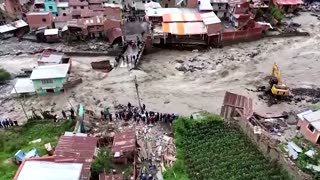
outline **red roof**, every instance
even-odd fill
[[[68,136],[61,136],[55,150],[54,155],[56,161],[62,160],[69,159],[76,163],[82,163],[83,165],[81,174],[83,178],[89,179],[90,177],[90,173],[91,163],[92,163],[95,152],[98,139],[94,137],[88,137]]]
[[[131,132],[124,132],[116,133],[114,136],[112,150],[113,153],[118,152],[133,152],[135,149],[135,143],[136,145],[135,136],[135,132],[133,131],[129,131]]]
[[[200,15],[200,13],[185,14],[181,13],[173,13],[169,14],[165,14],[162,16],[163,20],[163,22],[198,22],[202,21],[202,19]]]
[[[276,3],[280,5],[296,5],[303,4],[303,1],[301,0],[276,0]]]

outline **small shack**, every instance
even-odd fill
[[[50,43],[54,42],[58,42],[59,40],[59,30],[57,29],[45,29],[44,31],[44,35],[46,39],[47,42],[52,42]]]
[[[133,161],[136,147],[136,140],[135,133],[134,131],[130,131],[128,132],[120,132],[115,134],[114,136],[112,149],[113,161],[116,163],[127,164],[129,160],[130,161]]]
[[[297,126],[300,131],[303,135],[304,137],[310,141],[315,144],[320,144],[320,110],[314,112],[310,110],[297,114],[297,115],[299,119]]]

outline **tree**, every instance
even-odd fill
[[[97,156],[92,165],[92,174],[93,176],[97,176],[100,172],[109,172],[111,170],[112,166],[112,155],[109,149],[103,148],[101,148],[98,153]]]
[[[3,81],[10,80],[11,77],[10,73],[5,70],[6,69],[0,68],[0,82]]]

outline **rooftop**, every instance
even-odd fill
[[[197,22],[202,21],[202,19],[199,13],[167,13],[169,14],[165,14],[161,17],[163,17],[163,22]]]
[[[216,15],[214,12],[208,12],[210,13],[206,13],[200,14],[200,15],[202,19],[204,24],[207,25],[212,24],[221,23],[221,21]]]
[[[29,16],[38,15],[47,15],[52,12],[29,12],[25,15]]]
[[[8,24],[0,26],[0,33],[4,33],[12,31],[18,29],[16,28],[20,28],[28,26],[28,24],[23,20],[18,20],[13,22],[12,22]]]
[[[50,180],[79,180],[81,171],[83,165],[79,163],[60,163],[49,161],[35,160],[29,159],[31,160],[24,161],[24,162],[21,166],[21,171],[16,175],[15,180],[45,180],[43,179]]]
[[[59,78],[63,78],[67,76],[67,73],[69,68],[69,64],[56,64],[58,65],[53,65],[39,66],[33,69],[30,79],[32,80],[41,79],[48,79]]]
[[[57,35],[59,30],[57,29],[45,29],[44,34],[45,36],[50,35]]]
[[[313,126],[314,126],[315,129],[320,130],[320,110],[313,112],[303,115],[303,116],[305,119],[306,120]]]
[[[30,93],[35,92],[35,91],[32,80],[28,78],[18,78],[16,83],[14,87],[16,88],[14,89],[12,89],[11,94],[15,94],[17,90],[17,93]]]
[[[72,159],[74,163],[79,163],[83,164],[81,173],[81,177],[85,179],[89,179],[90,177],[90,172],[91,164],[95,155],[96,147],[98,139],[94,137],[89,137],[69,136],[61,136],[57,145],[54,153],[54,157],[59,160],[60,159]]]
[[[280,5],[294,5],[303,4],[303,1],[301,0],[276,0],[276,3]]]
[[[113,153],[118,152],[133,152],[135,149],[135,142],[136,144],[135,137],[135,132],[133,131],[129,131],[131,132],[125,132],[115,133],[113,142],[112,151]]]
[[[210,3],[210,0],[198,0],[200,1],[199,10],[202,11],[212,11],[213,9],[213,8]]]
[[[58,4],[57,2],[57,7],[60,8],[65,8],[69,7],[69,3],[67,2],[59,2]]]

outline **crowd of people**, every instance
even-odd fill
[[[123,49],[123,50],[120,55],[117,56],[116,59],[115,58],[117,64],[119,64],[121,60],[127,64],[128,65],[130,63],[134,65],[134,67],[137,66],[138,61],[139,57],[142,52],[142,49],[143,43],[139,38],[137,35],[137,40],[135,41],[131,40],[127,42]],[[138,53],[135,53],[136,52]]]
[[[141,108],[136,107],[131,105],[130,101],[126,106],[120,105],[118,106],[116,111],[114,114],[110,113],[109,108],[105,108],[105,110],[101,112],[101,117],[103,120],[107,120],[111,121],[116,120],[116,121],[121,120],[128,121],[132,120],[138,123],[142,122],[146,124],[153,124],[157,122],[159,122],[172,123],[175,119],[179,118],[177,117],[179,116],[173,113],[162,113],[151,111],[147,111],[144,103]]]
[[[8,118],[1,120],[1,127],[6,128],[8,128],[18,126],[18,124],[17,120],[12,120],[11,118]]]

